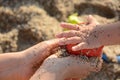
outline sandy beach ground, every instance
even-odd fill
[[[29,47],[42,41],[54,38],[54,35],[57,33],[61,32],[62,30],[59,24],[63,21],[66,21],[68,16],[76,12],[79,14],[79,18],[82,20],[89,14],[93,15],[101,24],[103,24],[115,22],[120,20],[120,0],[0,0],[0,53],[9,52],[20,51],[25,49]],[[103,63],[103,66],[100,72],[96,73],[92,73],[84,80],[120,80],[120,64],[117,64],[116,61],[116,55],[120,55],[120,45],[116,45],[112,46],[105,46],[105,49],[104,47],[103,51],[109,58],[112,63]]]

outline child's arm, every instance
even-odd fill
[[[102,45],[113,45],[120,44],[120,21],[118,22],[117,22],[109,24],[103,25],[99,25],[97,29],[96,27],[96,31],[98,31],[99,35],[98,36]]]
[[[89,16],[87,20],[88,20],[87,25],[83,26],[76,25],[67,23],[61,23],[61,26],[65,28],[71,29],[72,30],[66,31],[64,32],[57,35],[55,35],[59,38],[62,38],[59,42],[60,45],[73,44],[78,44],[72,48],[74,51],[82,49],[95,48],[105,45],[109,45],[118,44],[120,43],[120,22],[118,22],[110,24],[102,25],[98,25],[98,22],[91,16]]]

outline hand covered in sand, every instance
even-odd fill
[[[50,53],[55,51],[53,51],[58,45],[58,39],[51,39],[53,40],[44,41],[37,44],[25,50],[18,52],[14,52],[2,54],[0,56],[0,80],[29,80],[30,78],[41,65],[44,60],[49,56],[52,54]]]
[[[44,41],[37,44],[23,51],[22,52],[24,56],[24,62],[28,65],[25,66],[27,69],[29,73],[29,76],[28,74],[24,75],[24,76],[28,78],[32,76],[36,70],[40,67],[42,63],[46,58],[52,54],[51,52],[54,52],[54,50],[57,46],[58,48],[58,40],[60,39],[51,39],[53,40]],[[25,73],[24,70],[23,72]],[[27,80],[29,79],[24,79]]]
[[[43,63],[31,78],[30,80],[72,80],[71,78],[75,78],[73,80],[79,80],[79,78],[82,79],[86,77],[90,72],[95,72],[100,70],[101,68],[101,59],[96,57],[88,58],[84,56],[78,56],[70,55],[66,57],[59,57],[55,54],[52,55],[46,59]]]
[[[78,44],[74,46],[73,45],[72,50],[75,51],[83,49],[88,49],[97,48],[101,46],[102,46],[100,42],[100,40],[98,36],[99,35],[96,30],[98,24],[100,24],[95,20],[97,19],[93,18],[90,14],[87,19],[87,23],[85,25],[81,26],[81,25],[66,23],[61,23],[61,27],[66,28],[71,30],[67,31],[57,34],[56,37],[61,38],[61,40],[59,42],[60,45],[74,44]]]

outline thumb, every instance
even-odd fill
[[[91,15],[90,14],[87,18],[88,24],[99,24],[95,18]]]

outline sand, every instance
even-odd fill
[[[120,1],[118,0],[0,0],[0,53],[6,52],[10,52],[19,51],[23,50],[29,47],[42,41],[47,40],[53,38],[55,34],[60,32],[63,30],[59,27],[59,23],[62,21],[66,21],[67,17],[71,14],[75,12],[79,13],[79,17],[82,21],[88,14],[91,14],[102,24],[110,23],[115,22],[120,20]],[[120,65],[115,63],[109,63],[109,64],[104,62],[101,71],[97,73],[93,73],[84,80],[116,80],[120,79]],[[115,60],[116,55],[120,55],[120,45],[116,45],[114,46],[105,46],[104,50],[103,50],[109,57],[110,61],[115,62],[116,62],[116,58]]]

